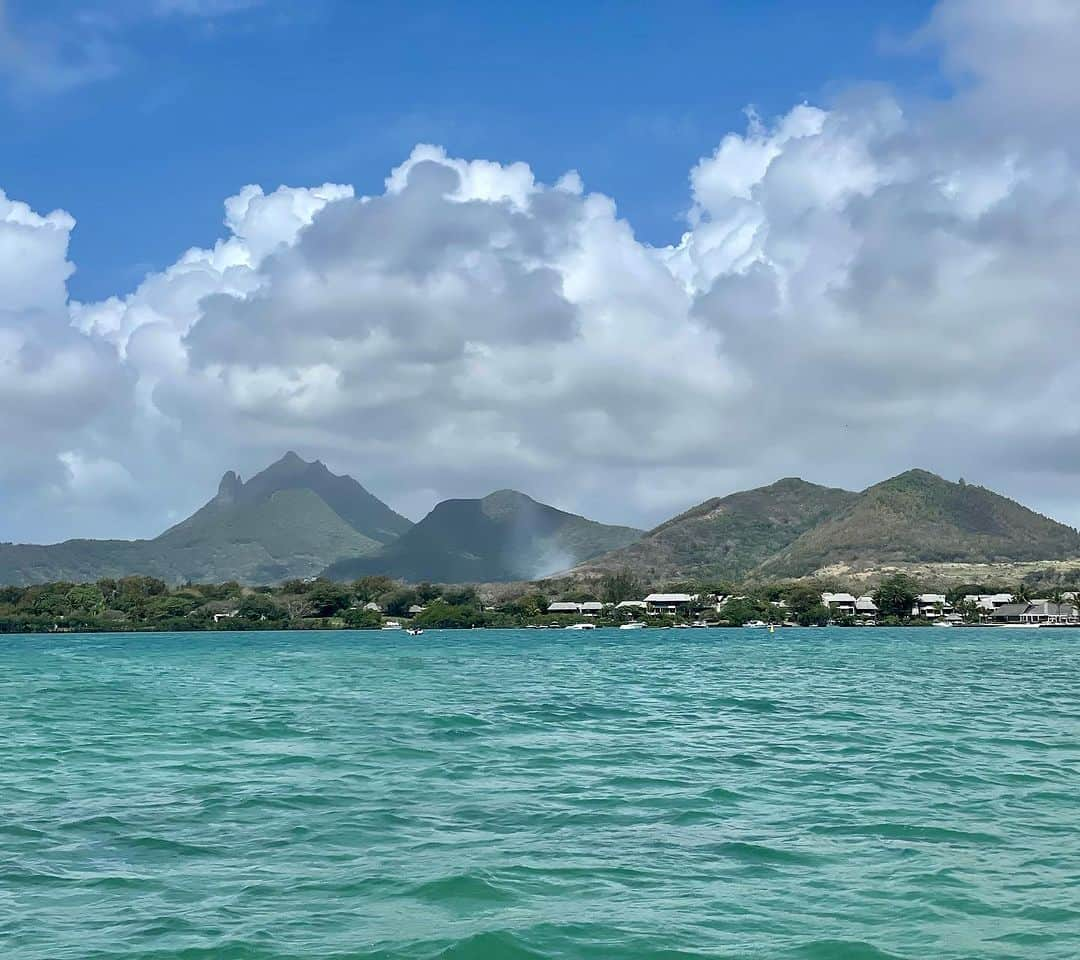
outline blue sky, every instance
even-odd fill
[[[77,270],[69,285],[75,299],[94,299],[133,288],[149,269],[161,269],[191,244],[208,245],[221,234],[221,200],[243,186],[345,182],[372,193],[418,141],[442,144],[451,155],[527,161],[543,181],[577,168],[589,189],[608,194],[645,242],[666,243],[678,239],[687,202],[687,170],[727,132],[745,127],[744,109],[751,104],[767,119],[806,99],[819,103],[862,83],[885,83],[917,95],[937,96],[942,86],[932,54],[907,42],[925,20],[931,4],[916,0],[871,5],[857,0],[647,3],[557,3],[529,8],[506,3],[364,3],[341,0],[182,3],[192,14],[149,16],[135,5],[64,0],[7,0],[8,29],[18,40],[41,43],[58,71],[83,64],[85,75],[51,86],[48,78],[10,86],[0,108],[6,143],[0,177],[5,191],[43,211],[62,206],[79,220],[70,247]]]
[[[953,0],[503,4],[368,3],[313,0],[0,0],[0,428],[6,439],[0,482],[0,541],[153,535],[206,501],[227,469],[249,476],[291,449],[354,476],[403,514],[417,519],[440,500],[511,488],[596,519],[648,527],[702,500],[792,476],[855,490],[916,466],[1000,490],[1051,515],[1080,522],[1080,354],[1076,353],[1080,243],[1080,5],[1074,0]]]

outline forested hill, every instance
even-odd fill
[[[316,575],[329,564],[340,558],[374,553],[413,526],[349,477],[333,475],[320,461],[309,462],[290,452],[245,483],[231,470],[222,477],[217,494],[193,515],[150,541],[75,540],[53,545],[0,545],[0,584],[23,584],[61,581],[80,582],[131,575],[155,576],[172,583],[235,581],[272,584],[291,577]]]
[[[333,564],[324,573],[333,579],[346,580],[369,574],[383,574],[415,582],[470,583],[537,579],[636,540],[643,531],[628,527],[606,525],[545,505],[517,491],[501,490],[480,499],[457,499],[442,502],[403,536],[376,555],[361,556]]]

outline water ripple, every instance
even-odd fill
[[[3,960],[558,960],[764,958],[803,960],[1071,960],[1080,955],[1080,859],[1074,851],[1080,760],[1080,636],[1062,631],[806,631],[596,632],[571,638],[534,631],[427,633],[421,639],[338,633],[0,638],[0,938]]]

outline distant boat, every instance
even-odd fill
[[[618,626],[620,630],[632,630],[643,629],[646,627],[646,623],[633,621]]]
[[[424,630],[421,628],[408,628],[407,633],[411,636],[417,636],[423,634]]]
[[[576,624],[570,625],[564,629],[571,630],[591,630],[596,629],[596,625],[591,623],[580,623]]]
[[[388,621],[382,625],[381,630],[401,630],[402,628],[401,623],[394,621]]]
[[[744,626],[750,628],[765,628],[768,626],[766,622],[759,620],[752,620],[745,623]]]

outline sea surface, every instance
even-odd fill
[[[0,637],[0,956],[6,960],[165,960],[645,958],[783,958],[821,960],[1080,957],[1080,631],[791,629],[778,631],[433,631],[416,638],[382,632]]]

